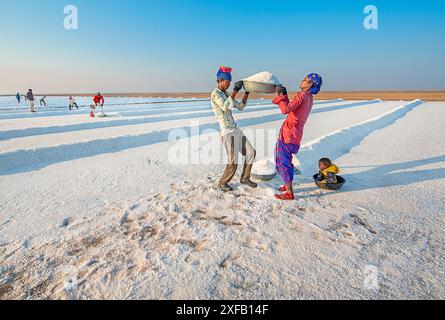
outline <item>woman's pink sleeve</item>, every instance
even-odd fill
[[[304,99],[304,95],[299,94],[298,93],[290,103],[287,95],[283,95],[278,97],[274,99],[273,103],[279,105],[280,109],[283,114],[287,114],[299,108],[302,104]]]

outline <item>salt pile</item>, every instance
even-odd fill
[[[276,169],[275,165],[271,160],[267,159],[263,159],[254,163],[253,167],[252,168],[252,174],[262,176],[272,175],[276,173]]]
[[[248,81],[261,83],[274,85],[276,86],[280,85],[280,81],[270,72],[264,71],[251,76],[247,78],[242,80],[243,81]]]

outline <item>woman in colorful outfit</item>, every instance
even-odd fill
[[[312,73],[303,79],[300,85],[301,90],[292,101],[289,101],[286,88],[282,86],[277,87],[277,92],[278,96],[272,102],[278,105],[282,113],[288,116],[282,126],[277,144],[275,150],[275,158],[277,170],[281,176],[285,184],[279,190],[283,194],[276,194],[275,197],[280,200],[295,200],[292,183],[294,175],[294,168],[292,162],[293,155],[298,153],[303,135],[304,127],[313,107],[313,95],[318,94],[321,89],[322,83],[322,77],[316,73]]]

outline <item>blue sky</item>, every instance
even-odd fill
[[[219,65],[228,65],[234,67],[234,78],[240,78],[265,70],[273,72],[289,88],[296,89],[301,78],[310,72],[318,72],[324,76],[326,90],[410,90],[414,89],[431,90],[445,89],[445,63],[442,57],[445,50],[445,2],[439,0],[421,1],[399,0],[371,1],[350,0],[336,1],[325,0],[309,1],[287,0],[278,1],[257,1],[139,0],[0,0],[0,93],[13,93],[31,87],[40,92],[80,92],[100,90],[106,92],[198,92],[210,90],[215,84],[215,75]],[[79,11],[79,31],[66,31],[63,26],[65,5],[76,5]],[[369,4],[377,6],[379,13],[379,30],[365,30],[363,8]]]

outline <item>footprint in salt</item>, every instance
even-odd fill
[[[265,189],[264,191],[264,195],[268,197],[272,197],[270,198],[274,197],[274,196],[277,192],[272,188],[268,187],[270,188]]]
[[[62,222],[60,226],[61,228],[65,228],[69,226],[72,222],[72,218],[68,217],[69,218],[65,218]]]

